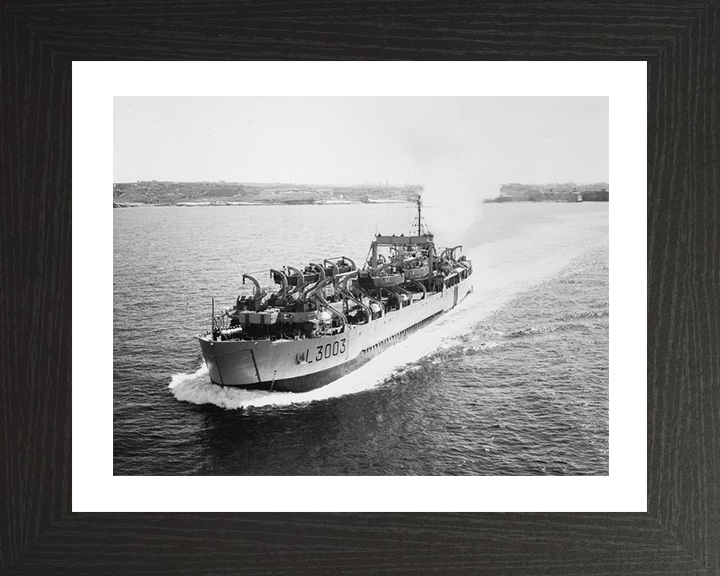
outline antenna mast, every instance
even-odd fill
[[[416,224],[417,228],[417,235],[420,236],[424,235],[422,220],[422,200],[420,195],[418,195],[416,200],[417,210],[417,216],[416,221],[413,225],[413,228]]]

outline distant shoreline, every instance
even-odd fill
[[[291,205],[322,205],[376,203],[389,203],[413,201],[423,190],[422,186],[409,184],[398,186],[385,183],[344,186],[337,185],[273,183],[269,184],[230,182],[181,182],[159,181],[140,181],[131,183],[113,183],[113,207],[134,207],[155,205],[192,207],[199,206]]]
[[[133,203],[113,202],[113,208],[169,207],[216,207],[221,206],[225,207],[230,206],[287,206],[298,205],[321,206],[364,205],[405,204],[412,203],[412,200],[401,199],[403,200],[391,199],[387,200],[361,201],[324,202],[304,201],[249,202],[190,202],[168,203]]]
[[[498,203],[525,202],[555,202],[570,203],[593,202],[609,202],[609,182],[597,182],[593,184],[577,184],[573,181],[565,183],[543,184],[503,184],[500,189],[500,194],[496,198],[485,200],[485,202]]]
[[[515,198],[509,199],[502,197],[482,200],[485,203],[498,203],[503,204],[526,203],[570,203],[575,204],[604,202],[605,203],[609,202],[609,199],[565,199],[557,198],[535,199],[520,198],[516,199]]]
[[[172,206],[185,207],[218,206],[331,205],[412,203],[424,190],[423,186],[414,184],[399,186],[386,183],[355,185],[297,184],[279,183],[202,182],[140,181],[132,183],[113,183],[113,208],[130,208],[150,206]],[[609,185],[603,182],[592,184],[579,184],[569,182],[552,184],[502,184],[499,196],[481,200],[486,203],[549,202],[573,203],[609,201]]]

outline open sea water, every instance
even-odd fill
[[[230,305],[239,293],[252,291],[241,283],[242,273],[345,255],[363,263],[374,233],[409,233],[414,211],[407,205],[152,207],[114,210],[114,475],[608,475],[608,438],[609,312],[608,203],[520,203],[468,205],[455,214],[429,208],[424,213],[441,247],[462,244],[474,267],[474,291],[455,309],[348,376],[312,392],[300,394],[228,389],[211,384],[194,335],[210,328],[211,296],[219,308]],[[260,275],[270,287],[269,273]]]

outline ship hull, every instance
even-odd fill
[[[205,362],[209,370],[211,381],[222,386],[292,392],[304,392],[321,387],[355,370],[377,355],[452,309],[472,290],[472,276],[440,292],[428,294],[425,299],[416,301],[401,310],[390,312],[378,319],[366,324],[350,325],[339,334],[314,338],[291,340],[246,340],[213,341],[207,335],[198,337]]]

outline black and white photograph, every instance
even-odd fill
[[[115,97],[113,105],[113,475],[176,475],[607,476],[609,464],[609,100],[603,97]]]
[[[719,215],[720,166],[718,2],[369,3],[163,2],[24,3],[11,0],[0,6],[0,157],[3,341],[1,368],[0,574],[417,574],[710,576],[720,571]]]

